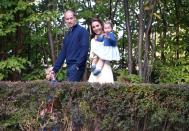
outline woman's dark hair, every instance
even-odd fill
[[[95,22],[99,22],[101,24],[102,28],[103,31],[103,22],[97,17],[93,17],[91,20],[90,24],[91,32],[91,38],[94,38],[96,34],[94,32],[92,28],[92,23]]]

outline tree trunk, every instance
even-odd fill
[[[152,63],[153,63],[156,57],[156,29],[155,26],[152,32]]]
[[[145,32],[145,38],[144,53],[144,58],[143,73],[143,82],[147,83],[148,81],[149,83],[149,76],[148,72],[149,68],[149,50],[150,36],[149,32],[147,32],[149,31]]]
[[[151,4],[152,4],[152,9],[149,10],[149,14],[148,14],[149,16],[146,27],[145,36],[146,40],[145,38],[145,43],[144,50],[145,48],[144,53],[144,65],[143,78],[144,82],[149,82],[149,79],[151,75],[151,66],[149,64],[149,53],[150,37],[152,25],[153,17],[152,13],[153,14],[156,3],[156,0],[153,0]]]
[[[120,64],[121,69],[122,68],[126,68],[125,59],[124,60],[125,52],[125,46],[126,48],[125,43],[125,32],[123,32],[122,40],[121,43],[122,43],[121,52],[120,51],[122,58],[121,56]]]
[[[174,0],[175,6],[175,13],[176,19],[175,20],[176,34],[176,45],[175,43],[176,49],[176,58],[178,61],[179,57],[179,21],[180,15],[179,4],[182,3],[178,0]]]
[[[128,68],[129,74],[132,74],[132,68],[133,70],[132,63],[132,44],[131,39],[132,41],[131,36],[131,31],[129,21],[130,21],[129,16],[129,11],[128,0],[124,0],[124,4],[125,14],[125,19],[127,31],[128,37],[127,35],[128,45]]]
[[[109,0],[109,18],[111,21],[112,15],[112,0]]]
[[[16,45],[13,51],[13,53],[15,56],[19,56],[22,52],[24,47],[23,44],[23,37],[24,39],[22,28],[21,26],[17,26],[16,29],[16,39],[15,37],[16,42],[15,43]],[[16,71],[14,71],[11,75],[10,73],[11,77],[10,75],[12,81],[15,81],[20,80],[20,73],[19,73]],[[16,12],[15,16],[15,20],[16,22],[20,22],[20,18],[21,20],[20,16],[20,12],[18,12],[20,11]]]
[[[16,45],[15,48],[13,52],[15,55],[18,55],[22,53],[23,47],[23,37],[24,39],[22,28],[21,26],[17,26],[16,29],[16,43],[15,41]],[[15,15],[15,20],[16,22],[20,22],[20,18],[21,20],[20,16],[20,12],[18,11]]]
[[[144,19],[143,21],[144,17],[144,11],[143,0],[139,0],[139,8],[140,12],[139,17],[139,27],[138,42],[138,63],[139,71],[139,75],[142,79],[142,46],[143,42],[144,30]]]
[[[162,39],[160,35],[161,41],[160,40],[161,54],[161,60],[165,62],[166,60],[164,52],[165,38],[166,40],[167,26],[166,17],[165,8],[166,10],[167,8],[166,0],[164,0],[165,5],[164,3],[165,9],[164,9],[162,11],[160,6],[160,12],[162,15],[161,19],[162,17],[163,28],[163,37]]]
[[[48,37],[48,42],[50,47],[51,55],[52,63],[54,66],[55,60],[55,52],[53,39],[52,35],[50,22],[47,23]]]

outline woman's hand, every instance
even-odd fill
[[[104,35],[102,34],[97,36],[96,37],[96,41],[102,42],[104,39]]]

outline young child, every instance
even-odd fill
[[[116,42],[116,38],[113,32],[112,33],[113,29],[112,24],[110,21],[106,21],[103,23],[104,29],[104,33],[103,35],[99,35],[96,39],[96,41],[101,42],[103,42],[103,44],[99,44],[98,48],[96,50],[95,48],[94,55],[92,61],[91,71],[92,71],[95,76],[96,76],[101,73],[101,71],[104,65],[105,61],[111,61],[116,60],[114,61],[119,61],[120,59],[119,51]]]

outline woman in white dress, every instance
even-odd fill
[[[98,36],[102,35],[104,33],[103,30],[103,25],[102,21],[97,18],[93,18],[91,22],[91,30],[92,34],[91,45],[90,55],[90,59],[93,60],[96,55],[95,53],[98,48],[104,44],[103,40],[102,42],[97,40]],[[105,83],[114,83],[114,80],[111,66],[109,61],[105,60],[104,59],[104,64],[100,74],[96,75],[95,75],[91,72],[88,82],[95,83],[93,82],[102,83],[100,84]]]

